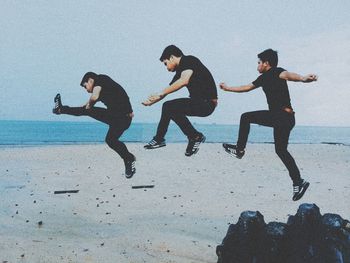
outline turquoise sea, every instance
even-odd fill
[[[65,122],[61,121],[57,122],[43,121],[5,121],[3,119],[0,123],[0,147],[27,146],[50,145],[75,144],[98,144],[103,143],[108,126],[98,122]],[[296,126],[293,130],[290,137],[290,143],[295,144],[318,144],[322,143],[333,144],[341,144],[350,146],[350,127],[324,127],[302,126]],[[197,129],[206,135],[208,142],[236,142],[238,131],[238,125],[198,124],[193,124]],[[129,129],[122,135],[122,140],[130,142],[148,142],[153,136],[156,130],[157,124],[141,123],[133,123]],[[249,143],[272,143],[273,139],[272,128],[264,127],[256,125],[252,125],[249,138]],[[171,124],[166,137],[166,142],[187,142],[187,139],[176,125]]]

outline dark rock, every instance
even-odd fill
[[[260,245],[264,243],[264,230],[266,225],[264,221],[263,215],[257,211],[246,211],[241,213],[240,217],[237,224],[231,224],[223,241],[221,245],[217,246],[216,252],[218,256],[218,263],[225,263],[238,262],[242,263],[247,262],[264,262],[262,258],[263,254],[263,246]]]
[[[287,225],[283,223],[277,222],[271,222],[266,225],[265,229],[266,233],[266,238],[264,242],[265,252],[264,258],[267,260],[268,259],[270,263],[276,263],[283,262],[286,257],[285,253],[286,249],[286,237]]]
[[[273,222],[265,224],[263,216],[258,212],[246,211],[241,214],[237,224],[231,224],[223,241],[216,249],[218,257],[218,263],[316,263],[350,263],[350,222],[335,214],[327,214],[321,215],[319,208],[316,204],[302,204],[295,215],[289,216],[287,223]]]

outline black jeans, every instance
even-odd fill
[[[273,127],[274,135],[275,147],[275,151],[286,167],[293,182],[295,184],[299,183],[301,179],[299,170],[293,158],[287,149],[288,145],[289,136],[291,131],[295,125],[295,118],[294,113],[289,113],[282,110],[278,111],[271,111],[264,110],[260,111],[248,112],[241,115],[239,133],[237,144],[237,148],[241,150],[245,149],[247,142],[250,129],[250,124],[253,123],[258,124],[264,126]]]
[[[132,118],[125,115],[124,116],[104,108],[97,107],[93,107],[90,109],[85,109],[85,107],[73,107],[63,106],[61,109],[61,113],[70,115],[79,116],[88,116],[100,121],[109,125],[109,129],[105,137],[105,141],[109,147],[119,154],[121,158],[125,160],[129,160],[134,157],[128,150],[126,146],[123,142],[119,141],[120,136],[122,135],[124,131],[128,129],[131,123]]]
[[[189,120],[186,116],[195,116],[202,117],[209,116],[214,110],[216,105],[211,100],[207,100],[186,98],[182,98],[168,101],[163,104],[161,118],[157,129],[157,133],[155,137],[158,140],[163,140],[169,126],[170,120],[173,120],[180,128],[185,135],[190,139],[194,138],[200,134],[192,125]]]

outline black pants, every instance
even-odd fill
[[[287,149],[288,145],[289,136],[291,131],[295,125],[295,120],[294,113],[288,113],[282,110],[278,111],[270,111],[265,110],[261,111],[248,112],[241,115],[239,133],[237,144],[237,148],[241,150],[245,149],[247,142],[250,129],[250,124],[253,123],[258,124],[264,126],[273,127],[274,135],[275,147],[275,151],[286,167],[293,182],[295,184],[299,183],[301,179],[299,170],[293,158]]]
[[[158,140],[163,140],[167,130],[171,119],[179,126],[182,131],[189,139],[194,138],[200,134],[192,125],[189,120],[186,116],[194,116],[203,117],[208,116],[215,110],[215,105],[212,101],[208,100],[199,100],[188,98],[182,98],[168,101],[163,104],[161,118],[157,129],[157,133],[155,137]]]
[[[87,110],[85,107],[73,107],[63,106],[61,109],[61,113],[70,115],[79,116],[88,116],[100,121],[109,125],[109,129],[105,138],[105,141],[109,147],[119,154],[121,158],[125,160],[129,160],[133,158],[133,156],[128,150],[126,146],[123,142],[119,141],[120,136],[122,135],[124,131],[128,129],[131,123],[131,118],[125,115],[121,116],[121,115],[107,109],[98,107],[93,107]]]

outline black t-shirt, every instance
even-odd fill
[[[287,82],[287,81],[278,77],[286,69],[275,67],[262,74],[254,81],[251,83],[256,87],[262,87],[267,99],[267,101],[270,110],[279,110],[285,107],[291,107],[290,97]]]
[[[170,84],[170,85],[180,78],[182,72],[189,69],[193,71],[192,75],[187,86],[189,92],[189,96],[194,99],[217,99],[217,89],[212,75],[207,68],[203,65],[199,59],[193,56],[182,56],[175,75]]]
[[[117,83],[108,76],[106,75],[99,75],[95,81],[95,86],[100,86],[101,90],[100,95],[98,101],[100,101],[106,105],[107,109],[119,114],[125,114],[130,113],[133,111],[127,94],[123,88]]]

